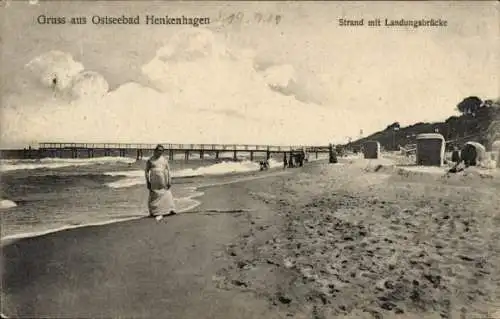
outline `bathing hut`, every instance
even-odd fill
[[[363,144],[363,150],[364,158],[369,159],[375,159],[379,158],[380,152],[380,143],[377,141],[368,141]]]
[[[416,157],[417,165],[430,166],[442,166],[444,162],[445,150],[445,142],[444,138],[441,134],[435,133],[429,133],[425,134],[421,134],[417,135],[416,140]]]
[[[462,149],[461,153],[461,157],[464,162],[465,166],[475,166],[486,159],[486,151],[485,147],[481,144],[476,142],[467,142]]]
[[[500,140],[497,140],[492,143],[492,153],[496,162],[496,167],[499,168],[500,168]]]

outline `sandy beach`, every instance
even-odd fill
[[[492,318],[500,308],[500,249],[498,229],[500,225],[500,178],[476,170],[445,177],[444,170],[414,170],[392,166],[391,161],[341,160],[340,164],[311,163],[304,168],[265,172],[260,177],[234,183],[223,182],[203,188],[202,205],[191,211],[157,221],[149,218],[101,226],[79,228],[22,240],[3,247],[3,263],[2,312],[10,317],[93,318],[440,318]]]

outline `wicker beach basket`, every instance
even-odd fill
[[[369,159],[378,159],[380,155],[380,151],[381,147],[379,142],[377,141],[368,141],[363,144],[363,150],[364,158]]]
[[[425,134],[419,134],[417,137],[417,142],[416,159],[417,165],[428,166],[441,166],[444,164],[445,150],[445,142],[444,138],[441,134],[433,133],[429,133]]]
[[[461,157],[464,162],[467,166],[476,166],[486,159],[486,151],[485,147],[481,144],[476,142],[467,142],[462,149],[461,153]]]

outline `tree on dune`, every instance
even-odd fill
[[[399,122],[395,122],[391,124],[386,127],[386,130],[389,130],[400,129],[400,124]]]
[[[457,107],[458,111],[465,115],[468,114],[475,114],[479,108],[483,105],[483,101],[478,97],[476,96],[469,96],[461,101],[461,102],[457,104]]]

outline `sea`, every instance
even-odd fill
[[[100,157],[102,158],[80,159],[46,158],[34,160],[0,160],[0,195],[1,241],[41,235],[72,228],[94,225],[100,225],[140,218],[147,216],[147,193],[144,174],[145,161],[124,157]],[[203,192],[197,189],[201,186],[215,185],[235,181],[260,170],[259,159],[249,160],[244,154],[235,161],[231,159],[232,154],[223,155],[217,160],[213,158],[186,160],[175,158],[170,161],[173,177],[172,190],[178,212],[192,210],[201,203]],[[271,157],[270,162],[270,169],[283,169],[282,157]]]

